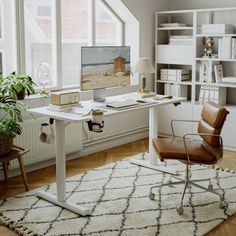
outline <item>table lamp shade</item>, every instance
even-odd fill
[[[136,64],[133,69],[133,73],[155,73],[155,70],[153,66],[149,60],[148,58],[144,57],[143,58],[139,58],[139,60]]]

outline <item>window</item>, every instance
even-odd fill
[[[41,4],[42,0],[25,0],[24,11],[25,33],[25,50],[26,72],[27,74],[32,76],[35,82],[40,86],[47,82],[46,86],[56,86],[56,82],[53,78],[49,81],[44,81],[43,79],[36,76],[37,69],[39,64],[43,62],[49,65],[53,66],[52,59],[52,17],[45,19],[38,18],[38,16],[34,10],[37,5]],[[52,2],[51,0],[47,0],[50,5]],[[50,6],[50,10],[52,8],[51,4]],[[31,6],[34,5],[34,7]],[[43,10],[43,8],[40,9]]]
[[[88,0],[61,0],[61,21],[62,51],[62,83],[64,87],[76,85],[78,86],[80,78],[80,56],[81,46],[88,45]]]
[[[38,6],[37,9],[37,15],[40,17],[50,17],[51,15],[51,8],[46,6]]]
[[[80,57],[81,47],[89,45],[122,45],[123,23],[112,10],[111,8],[107,6],[104,0],[23,0],[18,2],[21,7],[22,3],[24,7],[24,12],[20,12],[18,28],[21,28],[21,19],[23,13],[24,23],[24,38],[21,43],[21,48],[24,48],[25,54],[19,63],[25,58],[25,69],[23,68],[21,72],[31,75],[36,83],[44,86],[46,82],[37,76],[37,68],[43,63],[51,68],[52,73],[51,80],[47,82],[46,86],[51,89],[60,89],[64,87],[78,87],[80,83]]]
[[[122,24],[106,6],[102,1],[96,1],[96,45],[121,45],[121,36],[120,38],[121,32],[120,32],[122,25]]]
[[[6,75],[10,73],[14,70],[15,70],[15,61],[16,57],[14,52],[14,36],[13,38],[14,32],[14,26],[13,17],[11,17],[13,12],[13,8],[12,1],[8,1],[0,0],[0,74]],[[4,24],[6,21],[7,25]]]

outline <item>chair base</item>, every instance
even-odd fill
[[[150,200],[154,200],[155,198],[155,194],[151,191],[155,188],[163,187],[167,186],[172,187],[176,185],[184,184],[184,191],[183,191],[181,200],[180,205],[176,210],[179,215],[182,215],[184,211],[183,206],[183,201],[187,187],[192,186],[205,191],[219,196],[220,198],[219,207],[222,209],[227,208],[228,204],[224,200],[220,193],[216,192],[213,188],[213,185],[211,184],[211,180],[210,178],[204,179],[194,180],[190,180],[189,168],[187,164],[186,174],[186,178],[184,179],[182,179],[176,176],[173,177],[181,181],[173,182],[171,180],[167,183],[161,184],[162,185],[153,186],[150,188],[149,197]],[[198,182],[202,182],[205,181],[209,181],[209,183],[208,188],[202,186],[198,184],[195,183]]]

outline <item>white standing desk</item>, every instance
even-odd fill
[[[70,202],[66,200],[66,169],[65,146],[65,128],[69,123],[74,122],[82,122],[86,121],[90,119],[89,115],[85,115],[77,114],[73,112],[62,112],[49,110],[48,107],[38,107],[40,108],[29,109],[28,111],[37,115],[42,115],[51,118],[55,119],[56,138],[56,173],[57,195],[54,195],[44,191],[38,191],[36,194],[37,196],[57,205],[84,216],[91,214],[91,210]],[[92,101],[87,101],[81,102],[82,106],[85,110],[85,114],[90,108],[99,108],[106,109],[103,116],[110,116],[136,110],[145,109],[149,108],[149,160],[135,160],[131,163],[149,168],[173,174],[176,174],[174,170],[169,169],[158,163],[158,158],[157,158],[152,146],[152,139],[157,137],[158,129],[158,113],[157,109],[158,107],[170,104],[178,103],[185,100],[185,98],[175,98],[177,97],[171,99],[155,100],[152,98],[144,99],[147,103],[142,103],[138,106],[128,107],[127,109],[119,110],[114,110],[106,108],[105,103],[96,102]],[[122,95],[110,97],[106,97],[106,103],[110,103],[112,102],[126,100],[132,96],[132,94],[125,94],[127,95]]]

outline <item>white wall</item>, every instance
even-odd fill
[[[166,10],[168,6],[168,1],[164,0],[122,0],[124,3],[134,15],[136,17],[140,24],[140,33],[139,37],[140,41],[140,57],[149,57],[152,62],[154,61],[154,34],[155,16],[155,12],[157,11]],[[150,76],[151,80],[148,81],[148,88],[151,90],[155,89],[154,88],[154,79],[153,81],[154,76]]]
[[[168,0],[168,5],[169,5],[168,9],[171,10],[175,10],[190,9],[194,9],[211,8],[230,7],[236,7],[236,1],[234,0]]]

